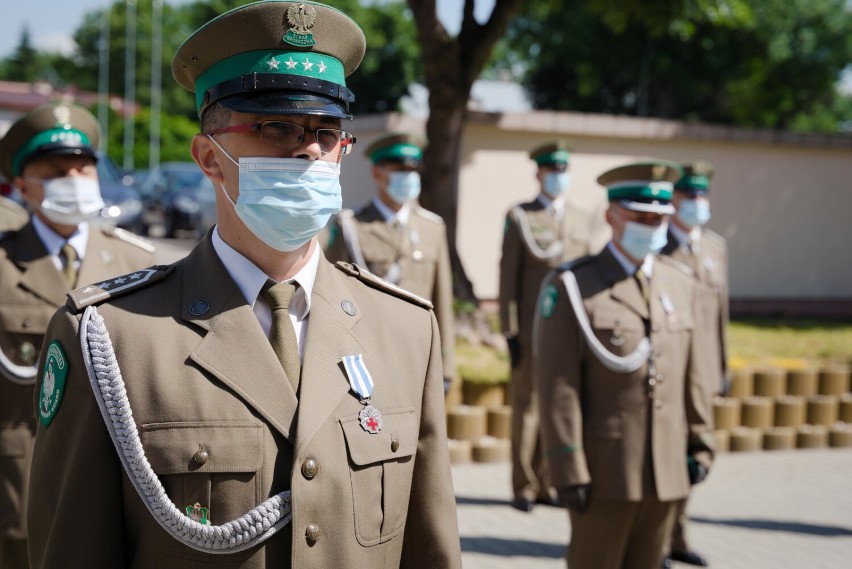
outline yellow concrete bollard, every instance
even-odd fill
[[[448,439],[448,447],[451,464],[467,463],[472,461],[472,443],[469,441],[464,440],[464,441],[452,439]]]
[[[837,422],[839,413],[839,397],[831,395],[816,395],[808,398],[807,423],[813,425],[822,425],[828,427]]]
[[[797,427],[806,423],[807,415],[807,399],[803,396],[787,395],[776,398],[774,413],[774,425],[778,427]]]
[[[829,429],[829,446],[835,448],[845,448],[852,447],[852,424],[842,423],[837,423]]]
[[[803,368],[801,369],[789,369],[787,372],[787,394],[807,397],[818,393],[818,373],[816,369],[810,368]]]
[[[852,394],[847,393],[842,395],[840,399],[839,420],[847,423],[852,423]]]
[[[726,430],[714,430],[714,449],[716,453],[730,452],[730,431]]]
[[[716,397],[714,400],[714,425],[716,430],[729,430],[741,424],[741,400],[728,397]]]
[[[786,372],[780,368],[762,368],[754,372],[754,395],[758,396],[773,397],[777,397],[786,394]]]
[[[796,429],[793,427],[772,427],[765,430],[763,434],[763,446],[764,450],[791,450],[796,448]]]
[[[458,440],[464,440],[473,442],[478,440],[486,434],[487,421],[486,418],[486,411],[484,407],[463,405],[447,411],[447,428],[448,438]]]
[[[741,399],[754,395],[754,377],[752,368],[744,367],[731,370],[731,381],[727,397]]]
[[[497,462],[507,462],[511,460],[511,446],[510,441],[503,439],[498,439],[486,436],[473,443],[472,453],[474,462],[482,463]]]
[[[825,448],[828,443],[828,431],[826,427],[822,425],[803,425],[797,428],[797,448],[804,449]]]
[[[487,434],[495,438],[502,439],[511,439],[512,425],[512,408],[508,405],[497,408],[487,409]]]
[[[773,425],[774,404],[772,398],[759,396],[746,397],[742,402],[742,425],[746,427],[757,428],[767,428]]]
[[[506,385],[501,383],[481,383],[468,381],[464,381],[462,386],[463,394],[463,401],[465,405],[476,406],[480,406],[484,408],[495,408],[503,406],[507,403],[506,390]]]
[[[819,374],[819,385],[818,392],[822,395],[834,395],[839,396],[850,391],[850,370],[849,366],[838,364],[832,364],[822,367]]]
[[[762,430],[748,427],[736,427],[730,431],[730,448],[731,452],[742,452],[757,451],[762,449]]]

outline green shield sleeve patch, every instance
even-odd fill
[[[47,356],[45,362],[45,367],[39,397],[39,417],[43,427],[48,427],[52,421],[57,411],[63,395],[68,371],[68,363],[63,349],[59,341],[53,340],[47,349]]]
[[[553,284],[548,284],[541,295],[540,306],[540,313],[542,317],[546,319],[552,316],[556,309],[558,292],[556,286]]]

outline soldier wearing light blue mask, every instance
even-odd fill
[[[698,284],[699,300],[703,307],[700,313],[706,318],[697,327],[707,348],[713,354],[709,388],[714,393],[724,394],[727,389],[728,368],[727,364],[728,286],[728,255],[726,239],[707,228],[706,224],[710,219],[710,207],[709,196],[714,169],[713,165],[705,161],[694,161],[683,164],[684,175],[675,183],[672,202],[677,211],[672,218],[668,233],[668,242],[662,252],[661,258],[688,267]],[[669,554],[672,560],[699,566],[707,565],[707,560],[691,549],[688,543],[686,528],[686,499],[679,504],[671,537]]]
[[[445,390],[449,389],[455,375],[454,360],[454,329],[452,281],[445,224],[439,216],[421,207],[417,200],[420,194],[420,168],[426,139],[413,133],[391,132],[379,136],[364,150],[372,165],[371,175],[377,191],[372,200],[355,210],[343,210],[329,227],[326,252],[329,259],[353,262],[397,285],[433,302],[441,333],[445,375]]]

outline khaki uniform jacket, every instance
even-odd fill
[[[416,205],[412,207],[407,226],[402,231],[387,223],[376,206],[371,202],[355,213],[353,221],[356,228],[360,249],[369,270],[383,279],[393,263],[397,262],[401,271],[398,286],[432,302],[440,331],[444,366],[444,377],[453,378],[455,374],[454,359],[455,340],[452,277],[445,223],[439,216]],[[329,230],[326,252],[329,261],[357,262],[351,251],[352,244],[346,242],[340,220],[335,219]]]
[[[55,311],[65,303],[68,285],[56,267],[30,222],[18,231],[5,234],[0,241],[0,350],[14,365],[31,366],[36,364],[48,322]],[[35,419],[32,406],[33,386],[14,383],[0,372],[0,536],[25,537],[24,518],[30,455],[35,428]],[[95,282],[154,264],[153,248],[145,242],[122,231],[90,227],[86,254],[78,273],[78,283]]]
[[[0,196],[0,233],[19,229],[26,224],[29,218],[29,212],[15,202],[7,198]]]
[[[543,297],[555,294],[553,314],[537,317],[534,373],[541,407],[542,434],[555,488],[591,483],[591,493],[599,498],[638,501],[650,496],[666,502],[688,496],[687,452],[707,466],[712,458],[712,404],[705,378],[707,353],[693,337],[695,288],[692,277],[669,265],[655,262],[650,287],[650,315],[636,279],[626,274],[608,248],[598,255],[577,262],[573,270],[594,335],[611,353],[622,356],[632,353],[649,328],[653,359],[631,374],[609,371],[590,351],[577,322],[558,270],[546,279]]]
[[[667,246],[662,251],[661,258],[669,257],[687,267],[693,274],[699,283],[698,306],[698,316],[702,323],[703,332],[709,348],[716,356],[717,365],[713,367],[713,373],[710,377],[710,388],[716,393],[722,393],[725,379],[728,375],[727,352],[727,329],[729,322],[728,255],[726,240],[720,235],[703,228],[694,255],[687,245],[680,245],[674,235],[669,231]]]
[[[80,313],[72,301],[55,315],[46,337],[63,345],[69,365],[64,397],[48,429],[39,424],[34,454],[29,511],[30,555],[34,568],[85,567],[134,569],[204,567],[233,568],[323,568],[460,567],[460,547],[446,437],[438,332],[433,313],[422,305],[389,294],[383,285],[357,279],[357,268],[347,272],[321,259],[313,288],[298,400],[250,305],[215,254],[209,233],[188,257],[164,269],[148,283],[98,305],[114,347],[144,451],[174,505],[182,511],[196,502],[209,509],[209,522],[217,526],[239,517],[272,495],[292,489],[292,522],[260,545],[239,553],[210,555],[188,548],[165,532],[146,509],[124,471],[106,429],[82,361],[78,333]],[[363,406],[351,391],[340,357],[361,353],[376,385],[371,404],[381,412],[385,425],[377,435],[362,430],[357,418]],[[192,458],[201,447],[210,454],[202,465]],[[315,526],[315,542],[305,537],[308,525]]]
[[[529,346],[531,342],[533,319],[542,282],[549,271],[565,262],[600,251],[609,238],[608,226],[603,223],[603,217],[580,209],[566,201],[562,219],[558,218],[552,208],[545,207],[539,199],[520,204],[507,213],[505,224],[500,265],[499,300],[501,331],[506,335],[519,335],[524,346]],[[559,254],[545,260],[539,258],[533,253],[534,247],[545,251],[556,243],[563,244]],[[523,223],[529,228],[528,234],[522,228]],[[530,243],[525,235],[532,237],[534,244]]]

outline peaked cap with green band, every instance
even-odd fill
[[[172,64],[172,74],[180,85],[195,93],[199,116],[214,102],[229,109],[249,114],[304,114],[351,118],[348,105],[354,101],[354,94],[346,87],[345,80],[361,63],[366,49],[366,38],[359,26],[343,12],[320,3],[277,0],[264,0],[233,9],[213,19],[200,28],[179,47]]]
[[[683,171],[683,175],[674,185],[675,190],[691,194],[705,193],[709,191],[710,185],[710,181],[714,172],[714,167],[711,163],[704,161],[696,161],[694,162],[682,164]]]
[[[530,151],[530,158],[540,166],[550,166],[568,164],[570,156],[567,145],[563,142],[556,142],[540,146]]]
[[[14,122],[0,142],[0,170],[6,178],[11,179],[20,175],[26,165],[37,159],[54,155],[85,155],[96,159],[96,151],[100,138],[100,129],[96,118],[87,110],[77,105],[62,103],[49,103],[38,107],[27,113]]]
[[[614,168],[605,172],[598,177],[597,182],[607,188],[609,202],[617,202],[624,208],[636,211],[664,214],[674,214],[674,208],[671,204],[674,183],[682,177],[682,170],[679,164],[672,162],[660,160],[651,160],[624,165]]]
[[[381,162],[392,162],[405,164],[406,166],[417,167],[422,159],[423,148],[426,144],[425,138],[419,135],[410,133],[390,132],[373,141],[365,151],[365,155],[375,164]]]

